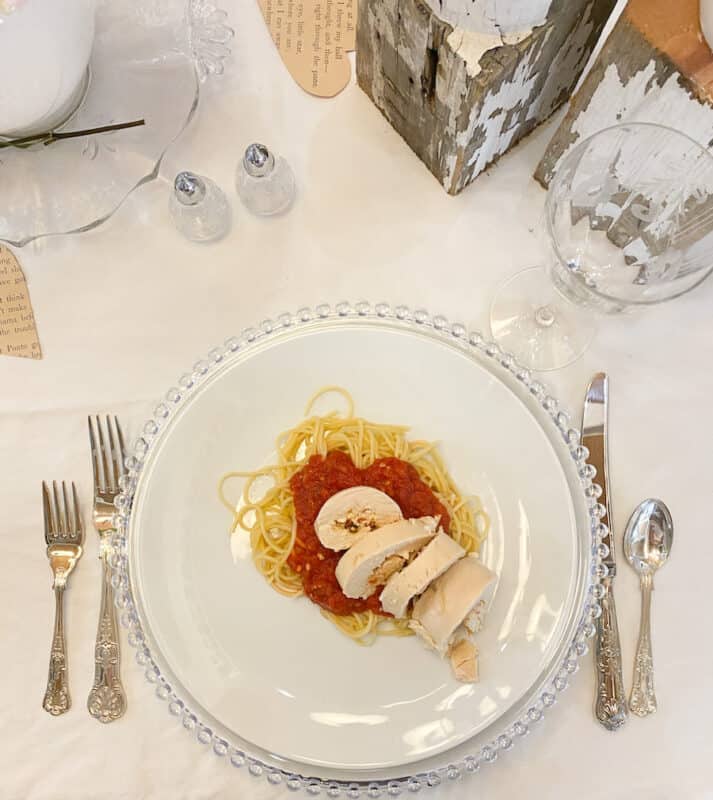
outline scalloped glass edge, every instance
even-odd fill
[[[193,56],[199,80],[203,83],[209,75],[222,75],[225,67],[225,61],[231,53],[227,43],[234,37],[234,30],[226,24],[227,12],[208,0],[188,0],[186,9],[189,49]]]
[[[609,570],[601,561],[607,554],[607,546],[601,541],[608,531],[601,520],[606,510],[597,502],[602,490],[593,481],[597,470],[587,463],[588,451],[581,443],[579,431],[570,427],[568,415],[540,381],[494,343],[459,323],[450,323],[443,315],[432,316],[423,309],[412,311],[405,306],[362,301],[355,304],[344,302],[331,306],[326,304],[282,314],[275,320],[266,319],[256,328],[247,328],[238,336],[227,339],[222,347],[215,347],[173,386],[154,410],[154,416],[145,423],[126,460],[126,473],[120,480],[121,493],[117,496],[111,559],[112,581],[122,626],[128,629],[128,642],[136,651],[136,662],[144,668],[146,679],[155,686],[155,695],[166,703],[170,714],[181,719],[184,728],[219,757],[227,758],[236,769],[245,767],[250,775],[264,778],[273,785],[284,785],[291,791],[305,790],[313,796],[325,792],[328,797],[373,798],[413,793],[478,772],[481,766],[495,762],[499,754],[509,750],[538,723],[568,685],[570,676],[577,671],[579,661],[588,651],[587,640],[595,634],[595,620],[601,613],[599,602],[605,592],[601,582]],[[514,376],[542,407],[568,448],[576,467],[589,514],[591,537],[589,581],[575,634],[553,678],[523,715],[474,753],[440,767],[406,777],[386,780],[341,781],[297,774],[253,756],[245,749],[237,748],[205,724],[173,690],[157,665],[147,644],[131,592],[127,551],[127,539],[132,504],[142,466],[161,430],[198,386],[239,352],[243,352],[285,329],[307,328],[315,320],[365,318],[397,321],[409,327],[427,329],[446,340],[456,340],[466,349],[493,360]]]
[[[46,231],[16,239],[0,236],[0,241],[19,248],[48,237],[69,235],[87,232],[99,227],[114,216],[130,196],[140,187],[157,179],[164,159],[169,149],[182,135],[194,117],[198,106],[200,94],[200,85],[211,75],[221,75],[224,71],[224,62],[231,53],[227,43],[234,35],[234,30],[224,23],[228,13],[208,0],[186,0],[185,23],[187,27],[187,55],[193,62],[195,77],[195,88],[193,100],[183,123],[173,138],[168,141],[156,161],[152,169],[131,186],[112,208],[100,217],[77,227],[64,230]]]

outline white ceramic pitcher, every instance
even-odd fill
[[[88,65],[93,41],[95,0],[0,0],[0,137],[18,137],[51,130],[65,120],[81,100],[88,77]]]

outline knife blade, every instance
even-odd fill
[[[607,527],[608,532],[602,540],[609,550],[602,562],[608,567],[607,577],[602,580],[605,592],[601,600],[601,614],[597,620],[594,651],[597,686],[595,705],[595,714],[600,723],[608,730],[616,730],[624,724],[628,715],[623,684],[621,651],[613,587],[616,570],[616,549],[613,535],[609,479],[608,446],[608,415],[609,395],[608,376],[604,373],[597,373],[591,380],[585,396],[582,424],[582,443],[589,451],[588,461],[596,470],[595,482],[603,489],[599,501],[606,511],[601,520]]]
[[[589,451],[588,461],[596,470],[595,482],[599,485],[602,491],[599,502],[605,509],[605,515],[600,519],[609,531],[603,541],[609,551],[603,561],[608,568],[610,577],[616,576],[616,555],[610,522],[612,518],[608,484],[609,471],[607,435],[608,431],[608,376],[604,373],[598,373],[592,378],[585,396],[582,424],[582,443]]]

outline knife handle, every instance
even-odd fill
[[[616,730],[624,724],[628,715],[623,683],[621,648],[616,613],[616,609],[612,581],[606,578],[603,582],[606,591],[601,601],[601,614],[597,622],[597,630],[595,640],[595,657],[597,688],[595,714],[600,723],[609,731]]]

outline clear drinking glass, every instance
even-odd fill
[[[500,288],[492,304],[490,316],[493,335],[504,350],[513,354],[524,365],[537,370],[555,369],[570,363],[582,354],[593,338],[599,314],[620,312],[673,299],[695,288],[713,271],[713,155],[686,135],[667,127],[646,123],[627,123],[605,129],[570,149],[561,159],[549,187],[545,207],[545,227],[549,248],[546,265],[525,270],[512,277]]]

